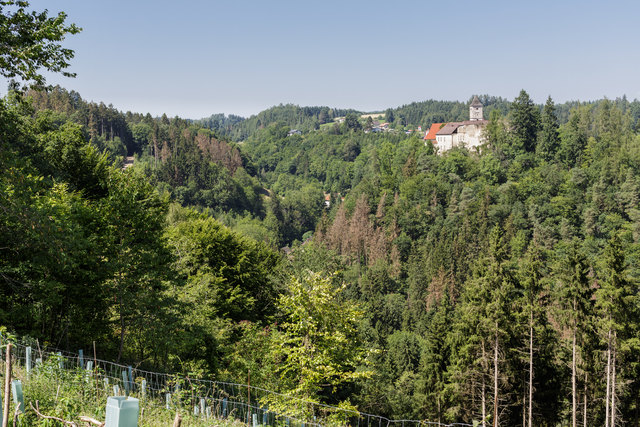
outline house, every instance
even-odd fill
[[[457,147],[475,148],[480,146],[483,142],[483,131],[489,121],[483,120],[467,120],[469,121],[447,123],[436,135],[436,144],[440,152],[446,151],[452,148]]]
[[[469,107],[469,120],[460,122],[455,122],[447,123],[438,130],[435,135],[435,145],[438,149],[440,153],[455,147],[475,148],[481,146],[483,142],[483,133],[488,121],[483,119],[483,105],[475,95]]]
[[[430,128],[428,132],[426,134],[424,138],[425,141],[431,141],[435,143],[436,139],[436,133],[446,124],[444,123],[433,123]]]

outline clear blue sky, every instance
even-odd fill
[[[63,43],[76,51],[71,70],[79,75],[74,80],[51,75],[47,81],[78,91],[84,99],[113,104],[117,109],[198,119],[219,112],[248,116],[276,104],[323,105],[372,111],[428,99],[466,100],[473,94],[488,94],[513,99],[523,87],[540,104],[550,95],[558,102],[618,97],[626,94],[629,99],[640,98],[640,1],[541,0],[529,1],[427,1],[399,1],[212,0],[176,1],[152,0],[31,0],[33,10],[63,11],[84,30]]]

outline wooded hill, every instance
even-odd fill
[[[111,204],[141,212],[133,216],[101,207],[79,235],[101,248],[94,254],[84,249],[72,265],[90,265],[91,276],[74,282],[95,281],[99,271],[100,293],[93,289],[88,303],[63,276],[46,274],[57,293],[41,292],[36,305],[29,290],[11,306],[48,307],[41,314],[28,312],[50,328],[37,330],[15,321],[17,311],[7,313],[16,329],[59,342],[80,343],[87,332],[74,336],[68,319],[81,315],[80,308],[99,307],[111,317],[96,316],[88,323],[113,354],[170,367],[174,357],[217,375],[240,376],[248,369],[255,384],[332,403],[349,402],[362,410],[398,418],[461,421],[498,418],[503,425],[518,425],[532,417],[531,425],[552,425],[575,417],[591,425],[620,420],[638,420],[638,272],[640,135],[635,134],[631,103],[604,100],[572,108],[566,123],[560,125],[550,98],[541,112],[523,91],[509,106],[506,118],[495,108],[486,132],[487,146],[477,154],[458,148],[439,156],[420,139],[399,133],[373,134],[343,127],[339,133],[317,132],[288,136],[289,125],[278,123],[265,127],[238,147],[184,120],[125,115],[125,123],[151,128],[134,170],[124,173],[104,166],[75,177],[88,167],[69,166],[40,156],[66,151],[46,149],[47,144],[75,142],[77,149],[107,161],[84,142],[90,140],[87,125],[74,125],[77,115],[43,109],[31,110],[19,103],[7,110],[28,123],[45,150],[33,148],[12,159],[30,158],[31,175],[43,174],[44,195],[64,187],[68,204]],[[182,203],[211,208],[223,221],[277,249],[314,229],[313,240],[295,244],[289,257],[280,260],[274,251],[226,230],[208,216],[174,207],[165,224],[166,203],[134,171],[140,171]],[[253,202],[244,212],[213,199],[179,199],[183,186],[220,197],[219,185],[230,186],[245,175]],[[24,255],[5,260],[14,272],[37,276],[54,267],[23,265]],[[134,187],[139,199],[154,206],[116,202]],[[169,347],[153,337],[181,331]],[[47,247],[75,246],[82,240],[66,238]],[[126,297],[109,302],[100,296],[108,289]],[[145,241],[128,234],[131,227],[156,240]],[[324,191],[332,193],[328,210],[323,203]],[[138,220],[138,225],[118,222],[125,217]],[[123,300],[138,300],[133,312]],[[63,333],[55,329],[66,320],[69,326]],[[242,193],[230,188],[233,201]],[[33,223],[19,221],[21,231]],[[300,329],[303,317],[313,321]],[[102,212],[112,212],[113,224]]]
[[[85,101],[61,88],[25,95],[15,86],[0,103],[0,323],[15,333],[75,351],[95,341],[100,355],[145,367],[244,382],[249,374],[252,385],[305,399],[402,419],[531,426],[640,424],[639,256],[640,222],[640,136],[637,131],[638,101],[607,100],[556,107],[550,97],[542,108],[523,91],[512,101],[484,98],[491,110],[483,147],[476,153],[458,147],[438,156],[421,138],[400,132],[366,133],[355,112],[347,110],[342,124],[290,136],[291,124],[318,121],[323,110],[284,106],[247,123],[232,117],[224,134],[245,139],[240,145],[190,120],[118,112],[115,108]],[[55,43],[75,27],[64,27],[64,18],[2,12],[26,36],[8,42],[33,44],[28,65],[17,67],[26,58],[8,53],[1,74],[41,83],[33,69],[63,70],[71,54]],[[465,105],[427,101],[391,110],[397,127],[413,121],[454,120]],[[122,155],[135,154],[135,166],[122,171]]]

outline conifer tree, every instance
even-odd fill
[[[556,115],[554,102],[550,96],[549,96],[543,109],[541,121],[541,127],[538,139],[537,153],[544,159],[548,161],[552,160],[559,147],[559,131],[558,120]]]
[[[619,367],[618,360],[622,356],[621,350],[629,347],[627,342],[633,321],[636,308],[633,301],[637,293],[627,276],[625,256],[620,238],[615,234],[609,241],[604,252],[604,263],[601,286],[596,293],[596,306],[600,315],[600,329],[603,342],[606,347],[606,363],[605,374],[606,380],[605,427],[612,427],[616,425],[617,408]]]
[[[535,152],[538,129],[540,120],[540,115],[538,110],[526,91],[522,90],[519,95],[512,104],[511,117],[511,121],[513,140],[516,149],[523,150],[527,152]]]
[[[466,387],[473,389],[479,388],[480,400],[481,425],[485,425],[490,418],[494,427],[499,426],[501,393],[502,384],[504,380],[503,367],[506,358],[503,344],[511,338],[514,321],[512,314],[514,308],[512,302],[516,286],[514,274],[508,260],[501,227],[497,226],[491,231],[486,255],[478,260],[473,277],[465,286],[458,309],[457,321],[452,334],[452,350],[456,352],[450,374],[453,381],[463,388],[458,393],[467,393]],[[489,399],[487,392],[492,389],[494,399]],[[494,407],[489,412],[489,403]],[[476,400],[471,396],[471,401]]]
[[[589,267],[585,258],[579,248],[577,241],[573,241],[569,248],[561,267],[557,292],[561,310],[560,317],[565,327],[569,330],[571,342],[571,353],[572,357],[571,364],[571,402],[572,426],[577,427],[578,410],[577,406],[578,396],[577,384],[579,351],[581,343],[580,337],[586,332],[586,323],[591,313],[591,300],[592,292],[590,288],[588,275]]]
[[[524,303],[524,313],[527,318],[528,340],[528,390],[525,408],[527,417],[527,426],[533,427],[533,408],[534,354],[534,333],[542,308],[540,293],[542,289],[541,277],[542,271],[542,255],[540,249],[534,241],[531,245],[527,254],[527,260],[523,263],[522,282],[525,300]]]

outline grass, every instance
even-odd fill
[[[23,414],[19,416],[17,426],[60,426],[61,422],[39,418],[31,408],[30,404],[35,407],[37,402],[41,414],[75,422],[79,426],[84,424],[80,420],[79,416],[88,416],[101,421],[105,420],[108,393],[103,384],[82,370],[62,370],[57,367],[57,363],[53,361],[42,365],[28,375],[23,367],[14,367],[13,378],[21,380],[26,408]],[[182,415],[182,426],[196,427],[205,426],[247,426],[236,420],[219,419],[193,415],[193,408],[180,406],[167,410],[163,399],[157,398],[146,398],[142,396],[133,396],[139,399],[140,408],[138,426],[142,427],[171,426],[177,411]],[[16,408],[11,402],[10,421]]]

